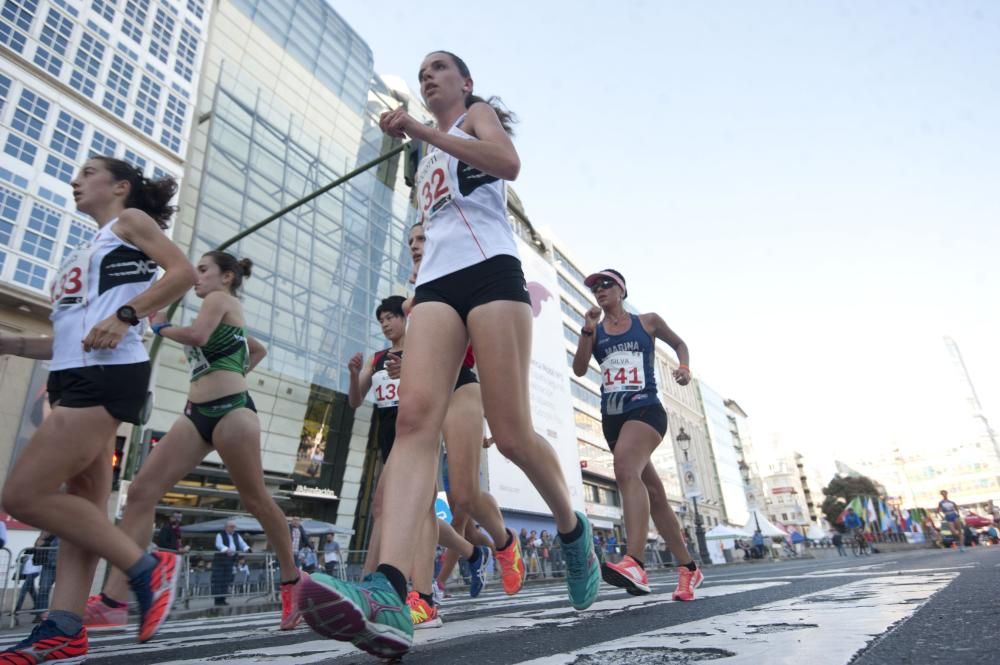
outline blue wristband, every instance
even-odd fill
[[[166,328],[171,327],[173,324],[169,322],[164,322],[162,323],[152,324],[151,328],[154,334],[158,336],[162,336],[161,331]]]

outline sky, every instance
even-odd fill
[[[1000,429],[1000,10],[994,2],[587,2],[450,2],[372,4],[367,0],[329,1],[371,46],[378,73],[400,75],[417,91],[416,72],[425,53],[438,49],[455,51],[470,65],[478,95],[499,94],[520,119],[515,140],[523,165],[515,187],[535,227],[550,229],[587,271],[613,266],[625,274],[635,306],[661,314],[690,346],[693,372],[748,412],[755,443],[799,450],[820,460],[860,461],[885,448],[937,449],[975,437],[981,432],[965,401],[966,392],[942,339],[946,334],[958,342],[988,417]]]

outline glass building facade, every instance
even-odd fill
[[[698,387],[705,414],[718,485],[722,500],[725,518],[732,524],[744,525],[749,516],[748,507],[743,477],[740,468],[740,452],[738,447],[739,441],[734,437],[729,410],[725,404],[725,400],[708,385],[699,381]]]

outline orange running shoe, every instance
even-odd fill
[[[601,565],[602,575],[605,582],[613,586],[625,589],[631,595],[642,595],[650,593],[650,588],[647,574],[643,567],[630,555],[625,555],[620,563],[605,562]]]
[[[0,665],[35,665],[39,663],[54,662],[65,664],[81,663],[85,661],[88,650],[88,639],[85,627],[76,634],[71,636],[64,635],[51,620],[44,620],[35,627],[27,638],[13,647],[0,652]]]
[[[295,629],[301,620],[302,616],[298,608],[298,591],[301,587],[302,578],[307,574],[304,572],[300,572],[300,576],[298,580],[291,584],[281,584],[280,591],[282,608],[281,615],[280,630],[287,631]]]
[[[120,607],[111,607],[105,603],[100,595],[93,595],[88,598],[83,617],[83,626],[95,632],[100,631],[123,630],[127,627],[128,619],[128,607],[124,604]]]
[[[507,533],[511,536],[511,545],[503,550],[496,550],[495,559],[499,563],[501,570],[502,585],[507,595],[516,595],[522,588],[526,573],[518,538],[514,533],[507,529]]]
[[[173,553],[161,550],[152,554],[157,560],[156,566],[140,579],[129,581],[137,598],[140,611],[139,642],[146,642],[153,637],[165,621],[171,610],[175,598],[181,562],[181,558]]]
[[[439,615],[435,606],[429,604],[420,597],[419,592],[412,591],[408,594],[407,603],[410,609],[411,617],[413,624],[415,630],[440,627],[443,623]]]
[[[692,601],[695,597],[694,591],[702,582],[704,578],[700,568],[691,571],[684,566],[679,566],[678,571],[679,577],[677,587],[672,596],[673,600],[678,601]]]

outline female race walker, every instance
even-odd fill
[[[244,314],[238,295],[244,279],[249,278],[252,264],[248,258],[240,260],[227,252],[209,251],[198,261],[195,294],[204,301],[191,326],[174,326],[161,314],[153,318],[152,328],[156,334],[184,345],[192,380],[184,412],[155,447],[130,486],[121,528],[143,548],[151,542],[156,506],[165,493],[196,468],[213,448],[218,452],[237,490],[243,506],[259,520],[279,561],[281,572],[281,630],[292,630],[301,619],[294,596],[299,577],[286,518],[264,485],[260,451],[260,425],[245,377],[266,355],[265,347],[247,334]],[[121,627],[127,623],[127,588],[121,571],[113,570],[102,593],[89,599],[84,624],[91,627]]]
[[[472,95],[473,81],[465,63],[452,53],[434,51],[423,60],[418,76],[424,100],[439,128],[425,126],[401,109],[383,114],[379,124],[390,137],[410,136],[431,146],[417,169],[416,193],[427,240],[416,287],[400,387],[406,398],[400,404],[394,455],[398,466],[388,469],[382,532],[382,561],[376,572],[359,585],[336,581],[328,586],[304,581],[299,603],[308,624],[321,635],[349,642],[374,655],[397,657],[411,647],[413,626],[405,604],[406,588],[404,573],[410,564],[421,518],[433,496],[439,437],[453,388],[470,339],[476,350],[484,409],[500,451],[523,470],[550,507],[565,550],[570,599],[576,609],[589,608],[598,593],[600,571],[587,518],[572,509],[569,492],[554,450],[532,427],[528,394],[532,319],[530,302],[511,227],[506,216],[506,181],[515,179],[521,165],[504,123],[511,117]]]
[[[644,560],[650,514],[672,553],[680,563],[678,585],[673,595],[674,600],[693,600],[695,588],[702,582],[702,575],[687,550],[678,521],[667,500],[665,491],[651,460],[652,453],[662,441],[667,429],[667,415],[658,398],[654,367],[656,338],[666,343],[676,352],[680,364],[672,377],[682,386],[691,381],[687,344],[655,313],[632,315],[625,310],[623,302],[627,295],[625,280],[619,271],[609,269],[587,276],[585,283],[595,295],[598,305],[587,312],[573,363],[576,376],[586,375],[591,355],[600,365],[602,375],[601,404],[603,433],[614,456],[614,473],[622,496],[624,517],[628,542],[627,553],[619,563],[602,563],[602,574],[605,581],[634,595],[648,594],[650,590]]]
[[[170,552],[149,554],[107,519],[106,505],[112,483],[110,459],[120,422],[138,424],[148,388],[151,364],[142,340],[142,318],[181,297],[195,282],[195,272],[183,253],[162,232],[174,210],[168,203],[178,188],[172,179],[148,181],[136,167],[111,157],[92,157],[71,183],[76,208],[96,220],[98,231],[90,242],[69,253],[51,286],[53,337],[0,337],[0,352],[34,359],[51,359],[47,390],[53,410],[36,431],[11,470],[3,490],[2,505],[15,518],[57,535],[61,541],[57,562],[57,576],[48,619],[40,623],[25,640],[0,654],[0,663],[81,662],[86,656],[89,642],[81,618],[97,562],[103,557],[125,572],[140,607],[139,641],[150,640],[165,620],[174,599],[180,559]],[[165,268],[165,275],[154,283],[157,267]]]

